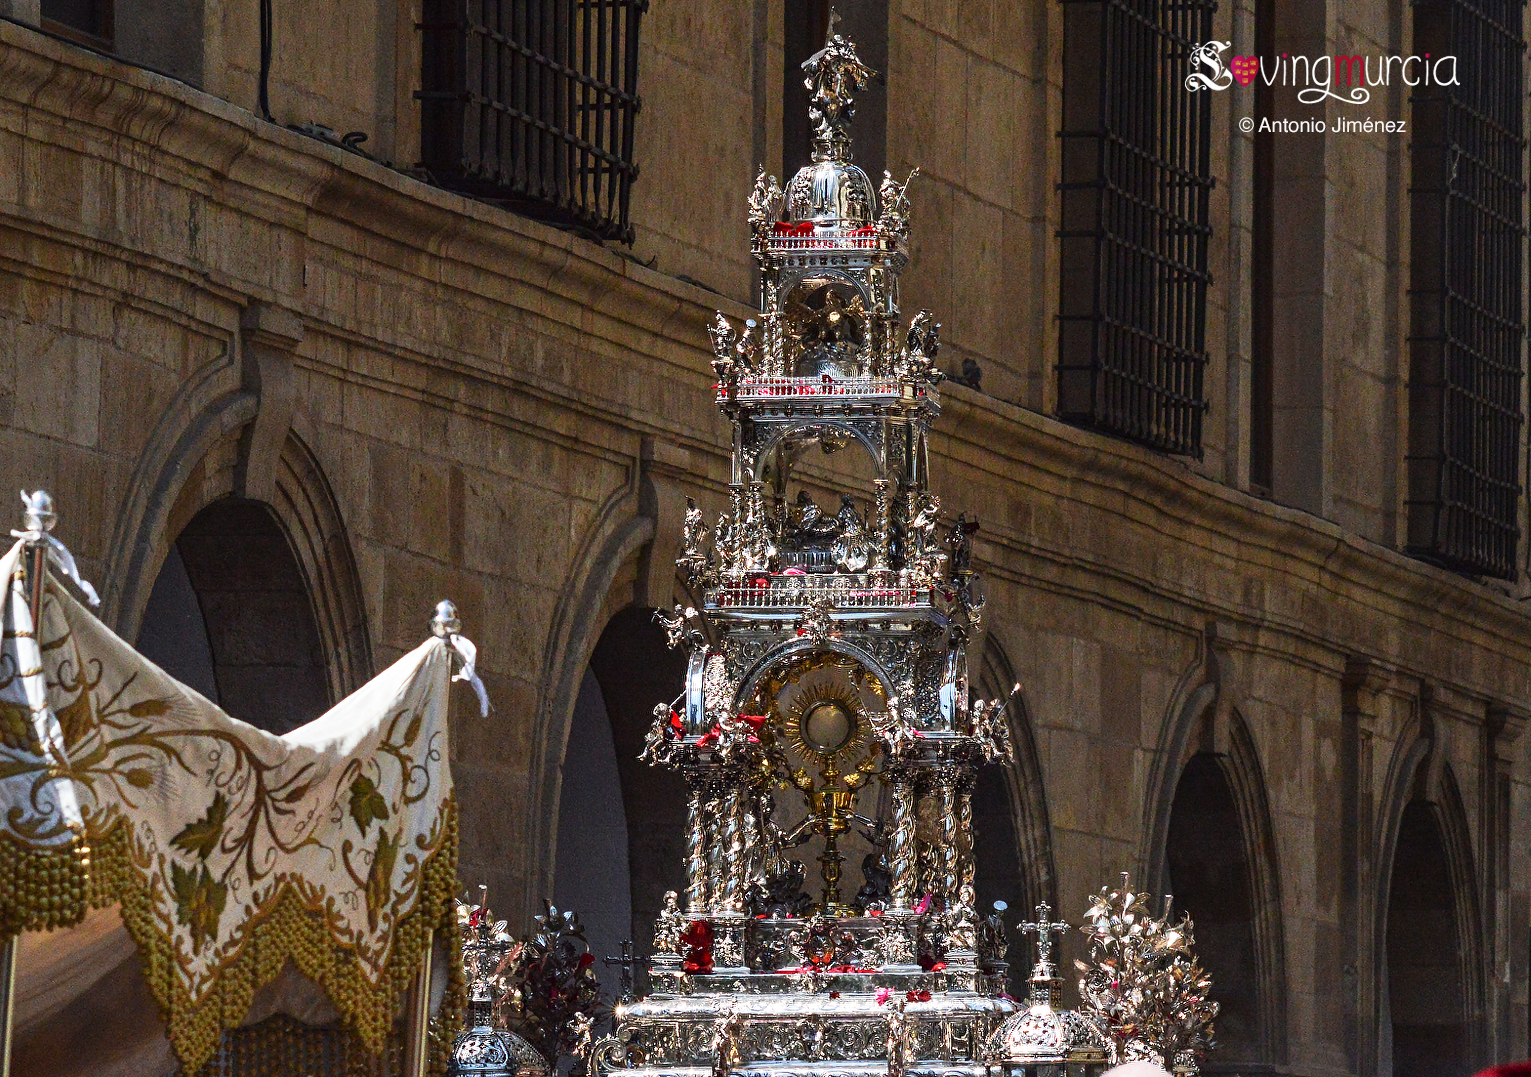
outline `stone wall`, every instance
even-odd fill
[[[463,807],[463,879],[489,882],[499,911],[524,919],[550,893],[564,745],[578,692],[603,627],[622,609],[669,603],[684,494],[714,511],[724,504],[726,426],[711,408],[706,325],[716,304],[737,315],[750,292],[742,206],[756,158],[778,154],[779,11],[742,4],[724,21],[658,2],[646,25],[636,255],[656,268],[254,119],[247,12],[207,8],[227,50],[219,98],[0,21],[0,490],[47,485],[62,504],[61,532],[105,597],[105,617],[132,639],[168,546],[203,506],[232,494],[272,506],[309,585],[335,695],[422,639],[435,600],[456,599],[497,710],[485,721],[463,700],[454,717],[453,766]],[[890,23],[889,163],[921,166],[907,308],[937,308],[954,356],[979,358],[991,396],[949,388],[932,466],[947,505],[982,517],[975,555],[989,582],[987,654],[1019,681],[1046,819],[1017,826],[1056,869],[1052,895],[1069,915],[1120,869],[1157,882],[1177,777],[1199,750],[1224,760],[1253,848],[1268,1063],[1290,1073],[1377,1073],[1387,980],[1379,959],[1397,823],[1411,797],[1438,804],[1455,868],[1471,972],[1467,1007],[1482,1058],[1525,1054],[1531,827],[1524,719],[1531,696],[1531,617],[1514,596],[1396,553],[1398,314],[1397,175],[1383,146],[1293,156],[1318,193],[1294,201],[1291,260],[1322,275],[1291,280],[1293,363],[1321,366],[1323,455],[1291,465],[1316,469],[1322,494],[1261,499],[1243,491],[1248,452],[1235,418],[1247,378],[1247,211],[1236,192],[1248,149],[1231,142],[1219,226],[1213,394],[1206,461],[1187,464],[1049,418],[1056,299],[1057,5],[939,5],[901,5]],[[321,68],[286,54],[277,67],[344,125],[370,126],[401,160],[409,146],[402,20],[384,11],[377,25],[303,23],[335,47]],[[279,120],[298,119],[295,99],[274,91]],[[1214,124],[1240,115],[1230,95]]]

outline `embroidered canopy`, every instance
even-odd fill
[[[448,760],[448,700],[456,636],[430,639],[316,720],[279,738],[234,718],[136,653],[50,577],[44,580],[39,628],[26,601],[25,540],[0,559],[0,580],[6,581],[0,654],[0,934],[77,924],[88,909],[118,902],[178,1056],[190,1072],[212,1056],[221,1030],[241,1022],[255,989],[275,977],[287,960],[321,986],[370,1050],[380,1050],[402,993],[419,965],[433,929],[454,931],[450,899],[455,888],[456,818]]]

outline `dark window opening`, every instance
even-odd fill
[[[594,744],[566,746],[554,887],[587,919],[587,907],[603,893],[621,889],[628,920],[624,923],[607,915],[600,930],[601,946],[614,946],[625,938],[634,940],[638,954],[648,954],[666,890],[675,890],[684,898],[688,792],[684,781],[676,771],[639,760],[656,703],[672,701],[683,690],[686,672],[686,653],[667,648],[663,629],[652,620],[652,610],[632,607],[617,613],[604,630],[590,658],[589,675],[581,691],[585,722],[574,727],[587,729]],[[565,847],[566,840],[591,849],[618,839],[618,826],[625,832],[626,855],[583,867],[571,878]],[[617,799],[596,790],[587,773],[581,774],[581,758],[603,757],[611,750],[620,785]],[[604,805],[598,812],[586,809],[585,799],[600,799]],[[596,953],[599,958],[618,954],[615,948]],[[596,721],[602,712],[608,725],[602,730]],[[619,976],[612,970],[607,983]],[[590,932],[593,947],[598,933]]]
[[[1455,55],[1464,74],[1459,85],[1422,84],[1412,96],[1411,287],[1407,549],[1458,571],[1512,580],[1517,575],[1523,316],[1524,208],[1523,39],[1521,0],[1423,0],[1413,7],[1415,52],[1425,55]]]
[[[42,29],[77,40],[91,47],[108,51],[113,50],[114,14],[112,0],[41,0]]]
[[[553,223],[585,230],[597,238],[633,242],[629,211],[631,186],[638,172],[634,157],[634,121],[640,106],[637,87],[639,25],[648,0],[425,0],[422,16],[421,165],[442,185]]]
[[[1235,1062],[1262,1061],[1259,979],[1252,872],[1246,839],[1231,788],[1215,755],[1202,752],[1191,759],[1182,775],[1174,798],[1166,848],[1169,887],[1177,912],[1189,915],[1194,923],[1198,957],[1214,983],[1213,992],[1220,1009],[1216,1025],[1217,1050],[1213,1060],[1220,1069]]]
[[[1193,46],[1211,38],[1214,0],[1161,3],[1156,0],[1064,0],[1064,67],[1059,388],[1059,413],[1063,419],[1125,437],[1164,452],[1201,456],[1208,267],[1210,164],[1210,92],[1191,92],[1183,84]]]
[[[307,585],[285,533],[267,505],[254,501],[227,499],[210,504],[191,520],[177,539],[151,591],[137,641],[138,650],[172,676],[206,696],[234,716],[279,736],[320,716],[331,704],[325,663]]]
[[[1422,800],[1407,805],[1400,824],[1390,885],[1386,939],[1393,1077],[1431,1077],[1472,1072],[1464,996],[1465,982],[1449,861],[1434,809]]]
[[[993,766],[979,769],[972,805],[975,875],[974,879],[980,917],[988,915],[995,901],[1004,901],[1009,908],[1001,915],[1011,945],[1008,954],[1008,991],[1014,998],[1024,998],[1032,965],[1032,943],[1023,935],[1013,930],[1017,922],[1033,920],[1036,902],[1043,900],[1043,896],[1028,894],[1006,768]],[[1063,941],[1059,967],[1066,967],[1068,942]]]

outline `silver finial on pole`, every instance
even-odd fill
[[[54,500],[46,490],[40,489],[32,493],[21,491],[21,498],[24,505],[24,529],[29,532],[47,533],[52,531],[57,522]]]
[[[436,636],[442,638],[461,634],[462,628],[455,603],[449,600],[443,600],[437,603],[431,623],[432,632]]]

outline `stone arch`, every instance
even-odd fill
[[[1221,1056],[1213,1061],[1219,1067],[1280,1062],[1285,1059],[1285,948],[1279,868],[1265,783],[1253,737],[1239,710],[1229,709],[1197,743],[1183,763],[1165,836],[1156,892],[1172,892],[1177,909],[1188,913],[1198,922],[1203,965],[1229,988],[1229,1017],[1237,1015],[1238,1027],[1220,1034]]]
[[[1210,737],[1220,692],[1218,660],[1212,645],[1216,635],[1211,627],[1198,640],[1197,653],[1178,681],[1160,728],[1160,736],[1150,767],[1143,816],[1143,830],[1139,845],[1138,879],[1140,888],[1149,893],[1163,892],[1163,858],[1175,793],[1183,767],[1193,751],[1196,740]]]
[[[269,507],[291,547],[310,600],[324,660],[327,694],[333,702],[366,682],[372,672],[371,649],[360,579],[339,502],[314,449],[315,437],[301,411],[248,373],[260,349],[241,335],[186,382],[160,416],[135,465],[103,559],[102,616],[123,638],[135,640],[154,584],[175,538],[200,511],[219,499],[250,496]],[[270,450],[262,464],[252,464],[250,429],[260,421]]]
[[[668,650],[663,628],[655,622],[650,609],[634,604],[617,611],[606,623],[589,658],[588,675],[601,697],[618,785],[612,806],[619,802],[625,825],[624,872],[614,863],[604,870],[611,890],[621,889],[628,912],[619,937],[606,936],[613,947],[624,938],[636,939],[640,953],[645,951],[666,890],[683,890],[683,866],[686,841],[688,793],[683,778],[672,768],[652,765],[639,758],[653,720],[653,705],[676,697],[683,685],[687,658],[684,649]],[[557,853],[560,865],[568,862],[563,845],[569,818],[561,821]],[[569,775],[571,762],[578,766],[572,737],[566,752],[565,775]],[[577,821],[576,830],[583,829],[583,820]],[[599,956],[618,952],[614,948]]]
[[[269,510],[292,552],[309,602],[322,655],[326,694],[331,704],[362,685],[372,674],[371,644],[360,577],[339,503],[315,452],[299,433],[289,430],[276,462],[268,500],[255,501]],[[191,521],[215,503],[240,496],[237,476],[241,463],[242,431],[258,409],[250,394],[227,394],[212,401],[191,423],[145,486],[153,493],[126,518],[137,528],[107,552],[107,576],[114,601],[113,620],[118,633],[131,640],[139,636],[150,596],[173,545]]]
[[[1376,840],[1378,852],[1375,988],[1378,1005],[1379,1063],[1400,1077],[1434,1073],[1443,1065],[1468,1073],[1480,1064],[1486,1035],[1484,1001],[1488,994],[1482,955],[1482,919],[1468,816],[1449,761],[1445,758],[1427,696],[1421,703],[1415,731],[1397,742],[1389,766]],[[1423,933],[1417,928],[1426,918],[1432,921]]]
[[[544,648],[539,682],[544,686],[532,732],[527,819],[526,888],[522,895],[525,922],[540,909],[539,898],[552,892],[563,761],[580,689],[598,640],[614,614],[631,602],[620,594],[619,575],[626,570],[636,575],[640,553],[655,538],[655,519],[640,513],[637,490],[625,487],[608,496],[573,560],[561,587]]]
[[[1209,624],[1168,705],[1147,784],[1139,858],[1139,888],[1147,894],[1171,893],[1169,848],[1176,803],[1188,767],[1201,756],[1199,766],[1214,765],[1217,781],[1226,791],[1244,865],[1248,920],[1254,970],[1249,1040],[1239,1046],[1251,1056],[1231,1061],[1278,1065],[1286,1059],[1286,980],[1282,893],[1274,830],[1258,748],[1246,719],[1225,700],[1226,660],[1216,650],[1216,625]]]
[[[233,346],[187,381],[165,409],[140,455],[130,478],[103,561],[101,616],[126,639],[135,638],[152,583],[164,558],[172,530],[172,516],[186,488],[220,443],[231,444],[259,412],[259,394],[242,389]],[[182,526],[196,511],[195,507],[178,521]]]
[[[1014,754],[1012,764],[981,767],[973,797],[973,820],[975,833],[976,887],[983,914],[994,899],[1005,900],[1011,907],[1004,918],[1008,925],[1033,918],[1034,905],[1043,901],[1058,909],[1057,882],[1044,780],[1024,691],[1017,691],[1007,711]],[[991,630],[984,638],[973,683],[979,698],[1006,698],[1018,683],[1015,671],[1000,641]],[[1013,937],[1010,955],[1010,993],[1019,998],[1030,968],[1024,943]]]

